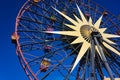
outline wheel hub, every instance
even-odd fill
[[[98,30],[91,26],[87,25],[83,25],[80,29],[80,32],[82,36],[86,41],[90,42],[91,34],[94,32],[98,32],[99,34]]]

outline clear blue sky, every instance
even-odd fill
[[[19,62],[15,52],[15,48],[13,44],[11,44],[11,38],[10,40],[11,34],[14,30],[15,20],[18,12],[20,8],[26,0],[0,0],[0,80],[28,80],[28,79],[25,74]],[[119,13],[120,15],[120,0],[92,0],[94,1],[98,1],[96,2],[102,6],[106,7],[109,11],[113,13],[117,16]]]

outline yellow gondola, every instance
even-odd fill
[[[50,61],[52,60],[45,58],[44,58],[41,63],[40,66],[40,71],[45,72],[47,71],[50,65]]]
[[[37,3],[42,0],[32,0],[36,3]]]
[[[16,43],[17,39],[19,39],[20,36],[14,32],[13,34],[12,32],[11,39],[12,43],[16,44],[17,42]]]

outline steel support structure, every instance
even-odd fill
[[[114,80],[114,78],[111,70],[106,58],[104,54],[103,50],[100,45],[97,39],[98,35],[97,37],[94,37],[95,42],[97,46],[101,56],[104,64],[108,72],[111,79],[112,80]]]
[[[91,39],[91,51],[90,55],[91,67],[91,71],[90,78],[91,76],[90,80],[95,80],[95,45],[93,36],[91,35],[92,36]]]

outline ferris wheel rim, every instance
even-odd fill
[[[20,54],[24,62],[27,65],[27,67],[29,69],[30,72],[34,77],[37,80],[38,80],[37,78],[33,72],[30,68],[27,62],[25,59],[24,55],[24,56],[22,51],[20,47],[20,43],[19,43],[19,40],[17,39],[17,45],[18,45],[18,48],[17,48],[20,51]],[[20,10],[16,19],[16,28],[15,28],[15,31],[17,35],[17,27],[18,27],[19,19],[25,11],[24,8],[30,0],[27,0],[26,2]],[[19,55],[18,52],[17,55]],[[22,11],[23,9],[24,11]],[[28,73],[27,71],[26,73]],[[32,78],[30,78],[32,80]],[[22,14],[21,13],[22,13]],[[18,56],[19,57],[19,56]],[[23,65],[22,65],[23,66]]]
[[[37,78],[29,66],[26,60],[25,59],[25,58],[21,49],[20,46],[18,39],[17,37],[17,48],[16,53],[18,57],[22,67],[23,67],[24,70],[26,74],[29,78],[31,80],[32,80],[31,76],[30,75],[31,73],[33,77],[37,80],[39,80]],[[17,31],[19,20],[21,18],[22,14],[26,13],[25,12],[25,9],[24,9],[27,4],[28,4],[30,0],[27,0],[23,5],[19,11],[17,16],[16,19],[15,30],[15,34],[18,34]],[[25,64],[28,70],[26,70],[25,66],[23,65]],[[22,58],[20,58],[21,55]],[[23,64],[22,62],[23,59]],[[19,49],[19,53],[18,51]],[[28,6],[28,8],[29,8],[29,7]],[[19,57],[19,55],[20,55],[20,56]],[[30,73],[29,74],[29,72],[30,72]]]

